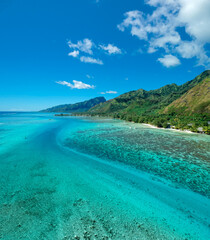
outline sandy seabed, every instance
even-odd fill
[[[201,181],[195,184],[204,190],[200,193],[193,190],[195,186],[191,182],[185,186],[183,182],[178,180],[180,172],[176,170],[177,178],[169,179],[154,168],[156,162],[161,160],[167,174],[169,165],[160,159],[158,153],[149,171],[144,170],[142,165],[135,163],[131,153],[139,154],[137,150],[143,151],[140,146],[148,153],[156,146],[160,154],[165,154],[171,147],[159,149],[158,140],[168,142],[168,137],[161,132],[156,132],[152,129],[143,129],[143,135],[138,134],[124,124],[111,120],[107,122],[76,119],[56,119],[49,121],[49,115],[19,114],[12,121],[10,117],[4,119],[5,123],[0,127],[0,193],[0,238],[5,240],[12,239],[98,239],[139,239],[201,239],[206,240],[209,236],[209,228],[210,204],[209,199],[206,195],[205,181]],[[192,135],[191,139],[189,134],[183,141],[188,147],[182,148],[183,143],[178,147],[187,155],[188,148],[192,147],[197,148],[191,155],[194,160],[200,177],[205,176],[207,167],[204,162],[207,153],[198,155],[194,152],[207,151],[208,138]],[[147,155],[141,157],[144,166],[152,162]],[[171,151],[171,155],[182,161],[178,153]],[[175,133],[171,132],[169,137],[180,139]],[[121,149],[115,137],[123,144]],[[206,166],[197,166],[199,160]],[[143,145],[147,138],[150,145]],[[142,137],[142,142],[138,143],[137,139]],[[172,163],[171,168],[176,167]],[[90,148],[95,145],[95,149]],[[133,144],[132,139],[137,145]]]

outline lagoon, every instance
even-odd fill
[[[55,117],[51,114],[33,113],[5,113],[0,113],[0,235],[1,239],[124,239],[201,239],[205,240],[209,238],[210,203],[209,199],[210,137],[206,135],[184,133],[151,128],[145,125],[129,123],[117,120],[97,118]]]

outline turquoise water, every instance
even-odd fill
[[[209,239],[210,207],[209,195],[210,137],[203,135],[183,133],[166,130],[152,129],[147,126],[106,119],[70,118],[57,118],[49,114],[27,113],[0,113],[0,239],[59,239],[118,239],[138,240],[147,239]]]

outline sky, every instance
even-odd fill
[[[204,0],[90,0],[0,0],[0,111],[35,111],[61,104],[73,103],[100,96],[110,99],[129,91],[141,88],[148,90],[156,89],[168,84],[175,83],[179,85],[192,79],[205,70],[210,68],[210,33],[209,29],[210,21],[210,0]]]

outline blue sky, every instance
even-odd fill
[[[0,5],[0,27],[1,31],[0,46],[0,111],[37,110],[60,104],[77,102],[98,96],[103,96],[107,99],[113,98],[125,92],[142,88],[146,90],[156,89],[164,85],[172,83],[181,84],[192,79],[210,66],[209,53],[210,34],[209,30],[210,18],[210,2],[206,0],[194,0],[190,1],[184,0],[150,0],[146,1],[136,0],[53,0],[1,0]]]

